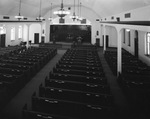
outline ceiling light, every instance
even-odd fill
[[[41,21],[46,20],[42,17],[41,16],[41,8],[42,4],[41,0],[40,1],[40,6],[39,13],[39,17],[38,17],[35,19]]]
[[[51,2],[50,13],[50,18],[49,16],[48,20],[51,21],[53,20],[52,15],[52,4]]]
[[[75,0],[74,1],[74,11],[72,16],[69,17],[73,19],[73,21],[74,21],[78,19],[78,17],[75,13]]]
[[[130,32],[130,29],[126,29],[127,32]]]
[[[18,16],[15,16],[15,18],[19,20],[24,19],[24,16],[21,16],[21,0],[20,0],[19,7],[19,12]]]
[[[71,13],[69,12],[71,11],[65,11],[63,7],[63,0],[62,1],[60,10],[56,11],[54,11],[54,14],[62,18]]]
[[[80,10],[80,14],[78,18],[79,21],[82,21],[83,19],[84,18],[80,16],[82,16],[81,11],[82,13],[82,3],[80,1],[80,7],[79,5]]]

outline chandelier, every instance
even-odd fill
[[[71,13],[69,11],[65,11],[63,7],[63,0],[62,1],[60,10],[56,11],[54,11],[54,14],[62,18]]]
[[[44,19],[45,18],[41,17],[41,8],[42,4],[41,0],[40,1],[40,6],[39,13],[39,17],[36,18],[36,20],[43,21]]]
[[[19,7],[19,14],[16,16],[14,17],[19,20],[24,19],[24,16],[21,16],[21,0],[20,0]]]
[[[73,19],[73,21],[74,21],[78,19],[78,17],[75,13],[75,0],[74,1],[74,11],[72,16],[69,17]]]
[[[50,13],[50,18],[49,16],[48,20],[51,21],[53,20],[52,15],[52,4],[51,2]]]

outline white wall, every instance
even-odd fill
[[[8,24],[4,25],[6,26],[6,46],[11,45],[12,46],[20,44],[20,43],[22,39],[19,39],[18,36],[18,29],[20,25],[22,26],[22,24],[14,24],[16,23],[12,24]],[[15,29],[15,40],[11,41],[11,28],[14,27]]]
[[[39,33],[39,44],[41,41],[41,29],[42,31],[41,26],[40,24],[31,24],[29,30],[29,41],[30,39],[33,44],[34,42],[34,35],[35,33]]]
[[[104,19],[106,18],[102,18],[103,21],[116,21],[116,17],[120,17],[120,21],[145,21],[145,20],[149,21],[150,19],[150,14],[149,16],[150,12],[150,6],[145,6],[147,7],[144,7],[132,10],[124,12],[119,14],[113,15],[114,17],[114,19],[111,19],[112,16],[110,16],[106,17],[107,20]],[[123,16],[127,13],[131,13],[131,18],[125,18],[125,16]]]
[[[23,41],[27,41],[28,39],[28,26],[27,25],[23,25]]]
[[[146,33],[148,32],[139,31],[139,58],[149,65],[150,67],[150,58],[145,55],[145,45]]]
[[[150,31],[149,27],[145,26],[128,25],[120,25],[120,27],[125,28],[125,29],[129,27],[131,35],[130,34],[131,44],[132,45],[128,46],[128,37],[127,32],[125,36],[126,38],[126,42],[124,43],[122,43],[122,47],[128,51],[132,54],[134,55],[134,46],[135,30],[139,31],[138,32],[139,46],[139,58],[144,62],[150,66],[150,58],[145,55],[145,37],[147,32],[150,32]],[[120,21],[149,21],[150,19],[150,6],[145,6],[147,7],[140,8],[125,12],[115,15],[114,16],[113,14],[114,18],[113,20],[110,18],[113,16],[106,17],[107,20],[104,19],[106,18],[102,18],[103,21],[111,21],[116,21],[116,17],[120,17]],[[127,13],[131,13],[131,18],[125,18],[125,14]],[[113,36],[113,32],[116,32],[112,29],[111,28],[108,30],[110,34],[112,32],[112,37],[114,37],[116,36]],[[123,38],[123,29],[122,31],[122,40]],[[113,42],[111,42],[111,45],[113,45]],[[110,24],[110,26],[114,26],[112,25]],[[114,31],[111,31],[109,30],[113,30]],[[118,27],[118,25],[115,26]]]
[[[142,31],[138,31],[138,36],[139,46],[138,50],[139,48],[139,58],[144,62],[150,66],[150,58],[145,55],[145,43],[146,33],[148,32]],[[134,36],[135,30],[131,30],[131,46],[128,46],[128,42],[122,44],[123,48],[128,51],[132,54],[134,55],[134,40],[135,34]],[[127,37],[127,35],[125,36]],[[126,39],[127,42],[127,38]]]
[[[122,40],[122,47],[132,54],[134,55],[134,34],[135,30],[130,29],[130,46],[127,44],[129,44],[129,40],[127,39],[129,39],[129,35],[127,31],[125,29],[125,42],[124,44]]]
[[[31,24],[21,23],[8,22],[6,23],[0,24],[0,26],[5,26],[6,30],[6,41],[5,39],[6,48],[9,44],[10,46],[19,45],[21,41],[27,41],[29,37],[29,41],[30,40],[32,40],[32,43],[34,43],[34,33],[39,33],[39,42],[41,42],[41,31],[42,31],[43,28],[45,31],[45,25],[43,22],[42,27],[42,28],[41,30],[41,24],[39,23],[29,23]],[[11,28],[14,27],[15,29],[15,40],[11,40]],[[19,37],[18,34],[19,26],[22,26],[22,37],[21,39],[17,38]],[[29,31],[29,36],[28,35],[28,29]],[[42,34],[45,35],[45,34],[46,33]]]
[[[138,51],[139,49],[139,59],[140,59],[144,62],[150,66],[150,58],[145,55],[145,45],[146,33],[149,32],[150,32],[150,29],[149,31],[146,27],[144,31],[140,30],[138,30],[135,28],[134,30],[134,26],[132,30],[130,27],[130,47],[128,44],[129,40],[128,39],[128,34],[126,30],[125,35],[125,43],[123,43],[124,36],[123,27],[121,31],[122,43],[122,48],[123,48],[129,52],[133,55],[135,54],[135,44],[134,46],[135,32],[137,30],[138,32],[138,36],[139,46]],[[112,47],[116,47],[117,45],[117,33],[116,29],[112,26],[106,26],[106,35],[109,35],[109,41],[110,39],[109,46]],[[143,28],[144,30],[144,25]]]
[[[107,26],[106,27],[106,35],[110,36],[109,37],[109,47],[117,47],[117,32],[115,27]]]

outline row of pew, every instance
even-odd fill
[[[10,46],[8,47],[0,48],[0,58],[10,56],[8,55],[12,55],[23,51],[27,48],[24,47],[16,46]]]
[[[45,84],[41,84],[39,87],[39,94],[34,93],[32,97],[32,108],[33,109],[29,110],[27,105],[24,106],[23,111],[23,119],[43,119],[47,118],[48,119],[52,118],[57,119],[101,119],[99,118],[107,119],[111,118],[115,116],[115,111],[114,99],[110,90],[105,74],[103,70],[102,65],[97,52],[94,48],[89,50],[77,48],[72,49],[68,49],[53,69],[45,79]]]
[[[118,77],[118,81],[126,96],[128,100],[131,107],[131,110],[136,113],[137,116],[139,114],[144,115],[148,115],[150,118],[149,111],[150,107],[149,109],[150,104],[149,99],[150,101],[150,66],[147,65],[137,58],[128,52],[124,50],[122,52],[122,74]],[[115,51],[106,51],[105,56],[105,57],[115,75],[117,70],[117,68],[116,70],[117,64],[117,52]]]
[[[6,57],[1,57],[0,60],[0,108],[2,111],[2,109],[13,96],[29,81],[41,68],[57,54],[57,50],[56,49],[46,48],[39,48],[31,47],[31,48],[18,51],[12,54],[12,53],[10,54]]]
[[[75,44],[74,41],[71,46],[71,48],[80,49],[86,50],[87,49],[96,50],[98,48],[94,45],[89,45],[91,44],[85,45],[81,45],[81,43],[79,43]]]

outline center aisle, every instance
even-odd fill
[[[26,84],[24,88],[20,90],[20,92],[13,98],[12,99],[6,106],[3,111],[3,113],[1,118],[4,119],[21,119],[22,117],[22,109],[26,102],[30,110],[31,106],[31,98],[32,94],[36,91],[38,91],[39,85],[44,82],[45,77],[49,75],[49,73],[60,59],[66,51],[67,50],[59,50],[58,49],[57,54],[49,63],[45,65],[45,67],[38,72],[37,75],[34,76],[31,81],[27,84]]]

